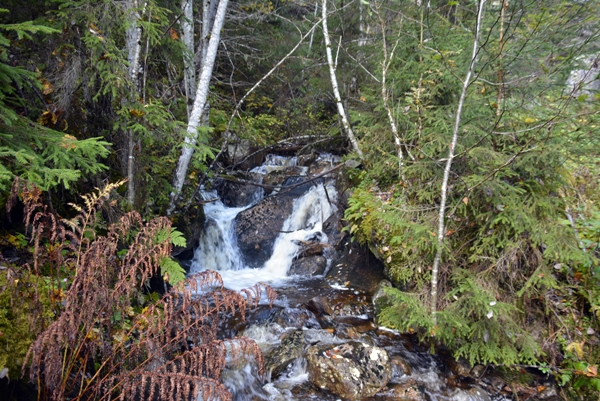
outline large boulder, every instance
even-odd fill
[[[303,178],[291,178],[286,181],[280,193],[263,199],[252,207],[243,211],[236,216],[235,223],[235,232],[237,237],[239,249],[244,256],[246,265],[254,268],[261,267],[271,256],[275,240],[280,233],[284,222],[293,210],[294,200],[308,191],[314,183],[310,182],[302,184]]]
[[[306,355],[309,380],[318,387],[329,391],[348,400],[360,400],[374,395],[387,385],[391,377],[392,370],[387,352],[381,348],[359,342],[354,341],[339,345],[317,345],[309,348]]]

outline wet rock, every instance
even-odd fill
[[[466,360],[462,358],[458,359],[460,360],[453,360],[451,359],[447,362],[449,362],[450,368],[456,375],[463,377],[468,377],[470,376],[472,367],[470,363]]]
[[[305,177],[288,178],[284,185],[290,189],[284,189],[278,194],[263,199],[252,207],[241,212],[236,216],[234,224],[239,248],[244,257],[245,265],[252,267],[261,267],[271,256],[275,240],[280,233],[284,222],[292,212],[295,199],[303,195],[314,185],[320,183],[317,181],[304,183]]]
[[[334,319],[337,324],[345,325],[349,325],[353,327],[357,332],[362,334],[367,332],[376,330],[376,327],[370,319],[365,319],[352,316],[338,316]]]
[[[358,400],[372,396],[384,388],[391,378],[391,368],[388,355],[384,349],[359,342],[353,341],[336,346],[331,345],[313,346],[309,348],[306,355],[309,380],[318,387],[332,392],[348,400]]]
[[[333,315],[333,310],[329,303],[327,299],[323,297],[314,297],[307,302],[307,309],[314,313],[316,317],[320,317],[326,315]]]
[[[293,242],[300,247],[298,258],[309,257],[307,256],[323,255],[324,250],[328,248],[327,244],[320,242],[321,234],[319,232],[319,236],[309,241],[303,241],[297,240]]]
[[[262,197],[263,192],[263,188],[248,182],[256,182],[258,179],[255,174],[247,174],[240,172],[234,172],[230,177],[216,179],[211,187],[216,190],[223,203],[224,204],[229,207],[242,207],[248,205]]]
[[[275,166],[271,167],[265,167],[272,170],[265,174],[262,183],[266,186],[280,186],[286,182],[290,177],[298,177],[306,175],[306,168],[299,166]],[[267,189],[267,192],[270,193],[273,189]]]
[[[414,380],[410,380],[399,384],[390,385],[390,391],[388,392],[392,396],[394,400],[403,401],[427,401],[428,399],[419,388],[417,384]]]
[[[487,369],[486,366],[480,365],[476,365],[471,369],[470,374],[470,376],[476,379],[477,379],[481,378]]]
[[[275,348],[267,355],[265,364],[267,373],[270,374],[270,381],[274,380],[282,374],[290,363],[302,356],[304,345],[304,332],[300,329],[284,335],[280,345]]]
[[[392,287],[392,283],[388,280],[383,280],[379,282],[379,283],[372,297],[372,303],[374,307],[374,310],[376,318],[382,310],[392,305],[392,302],[390,298],[385,292],[385,288],[389,288]]]
[[[324,256],[320,255],[314,255],[300,258],[293,261],[288,274],[293,275],[307,276],[320,275],[324,274],[325,270],[327,266],[327,260]]]
[[[368,293],[373,293],[379,282],[384,279],[382,263],[374,257],[368,249],[350,244],[344,244],[345,249],[341,258],[334,260],[327,274],[328,283],[342,285],[347,287],[364,291]]]
[[[323,232],[327,235],[328,239],[329,248],[331,251],[338,250],[342,250],[344,241],[346,240],[348,236],[347,232],[342,232],[343,226],[342,222],[343,218],[343,210],[338,210],[330,216],[323,224]]]
[[[271,321],[285,328],[289,327],[293,327],[297,328],[301,327],[314,328],[318,328],[321,326],[311,311],[305,309],[293,308],[286,308],[281,310],[272,317]]]
[[[340,338],[345,339],[350,339],[355,340],[360,338],[361,334],[354,327],[345,325],[340,325],[338,324],[335,328],[335,335]]]
[[[410,366],[401,356],[398,355],[391,357],[390,362],[392,367],[393,377],[399,378],[405,376],[410,376],[412,371]]]
[[[334,311],[333,315],[337,317],[354,317],[365,316],[370,312],[367,306],[363,303],[358,300],[354,302],[350,303],[337,303],[334,307]]]

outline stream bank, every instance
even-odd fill
[[[556,400],[556,391],[550,382],[542,384],[537,377],[519,387],[509,383],[491,369],[454,361],[443,348],[432,354],[417,343],[415,337],[378,326],[376,322],[376,304],[381,301],[381,287],[388,285],[382,263],[366,249],[354,244],[343,230],[343,210],[349,193],[342,161],[328,153],[304,160],[269,154],[264,164],[245,172],[235,172],[225,180],[216,181],[211,192],[204,192],[206,221],[190,264],[191,273],[208,269],[219,270],[227,287],[236,290],[250,287],[258,282],[267,283],[276,289],[278,298],[273,306],[261,305],[243,319],[239,316],[230,317],[222,330],[222,337],[245,336],[255,339],[265,356],[267,375],[260,381],[253,361],[235,362],[222,379],[237,400],[411,400],[500,401],[518,399]]]

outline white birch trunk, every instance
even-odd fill
[[[384,56],[382,64],[381,95],[388,118],[394,139],[395,148],[398,160],[398,170],[399,178],[404,181],[403,167],[404,165],[404,157],[402,149],[402,142],[400,136],[389,102],[389,95],[387,87],[387,72],[392,62],[395,50],[399,41],[399,37],[396,41],[391,51],[388,56],[386,33],[386,27],[383,16],[377,12],[380,22],[382,34],[382,48]]]
[[[198,135],[197,129],[200,124],[200,120],[205,108],[208,96],[210,81],[220,39],[221,30],[224,24],[228,0],[220,0],[208,46],[205,62],[203,65],[197,87],[196,96],[188,123],[187,132],[176,170],[175,175],[168,214],[172,213],[175,207],[175,203],[182,189],[190,162],[194,152],[194,147],[196,143]]]
[[[356,153],[358,154],[361,159],[364,159],[363,153],[360,149],[356,138],[349,123],[341,98],[339,91],[331,49],[331,43],[327,25],[327,0],[322,0],[322,16],[323,32],[325,40],[327,59],[330,73],[331,81],[335,99],[337,105],[338,113],[342,122],[343,128]]]
[[[438,281],[439,267],[443,251],[443,245],[445,237],[445,211],[448,193],[448,182],[452,164],[455,154],[455,148],[457,144],[463,107],[468,89],[471,83],[471,77],[473,73],[477,58],[479,47],[479,37],[483,12],[483,8],[486,0],[480,0],[477,17],[475,38],[474,39],[472,56],[470,62],[467,73],[465,77],[456,113],[452,139],[446,164],[441,189],[441,199],[438,219],[437,248],[432,270],[431,287],[430,297],[431,301],[430,309],[434,323],[437,323],[437,311]]]
[[[203,0],[202,7],[202,17],[201,34],[196,55],[196,69],[201,70],[205,59],[209,43],[210,35],[214,22],[217,10],[216,5],[218,4],[218,0]]]
[[[131,97],[137,98],[140,92],[141,86],[139,70],[140,68],[140,59],[142,43],[141,44],[142,30],[138,22],[144,12],[147,3],[145,1],[140,14],[139,10],[139,5],[138,0],[127,0],[125,3],[125,10],[128,15],[131,23],[126,32],[126,45],[128,56],[129,69],[128,70],[130,78],[135,88],[135,94]],[[127,199],[133,207],[135,199],[135,185],[134,181],[135,171],[135,145],[134,132],[127,132],[128,142],[127,175],[128,180],[127,189]]]
[[[364,13],[364,6],[363,1],[359,1],[359,35],[358,46],[361,47],[365,46],[367,43],[367,38],[370,32],[370,26],[365,22]]]
[[[194,29],[193,0],[182,0],[182,17],[181,21],[182,37],[182,41],[185,47],[185,53],[183,58],[184,64],[184,84],[187,102],[188,121],[190,117],[196,91],[196,80],[194,36]]]

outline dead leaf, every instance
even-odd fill
[[[54,87],[53,84],[49,81],[45,79],[43,79],[42,82],[42,92],[44,95],[48,95],[52,93],[54,91]]]
[[[143,111],[135,109],[130,109],[129,111],[131,115],[135,116],[136,117],[140,117],[144,115],[145,113]]]

